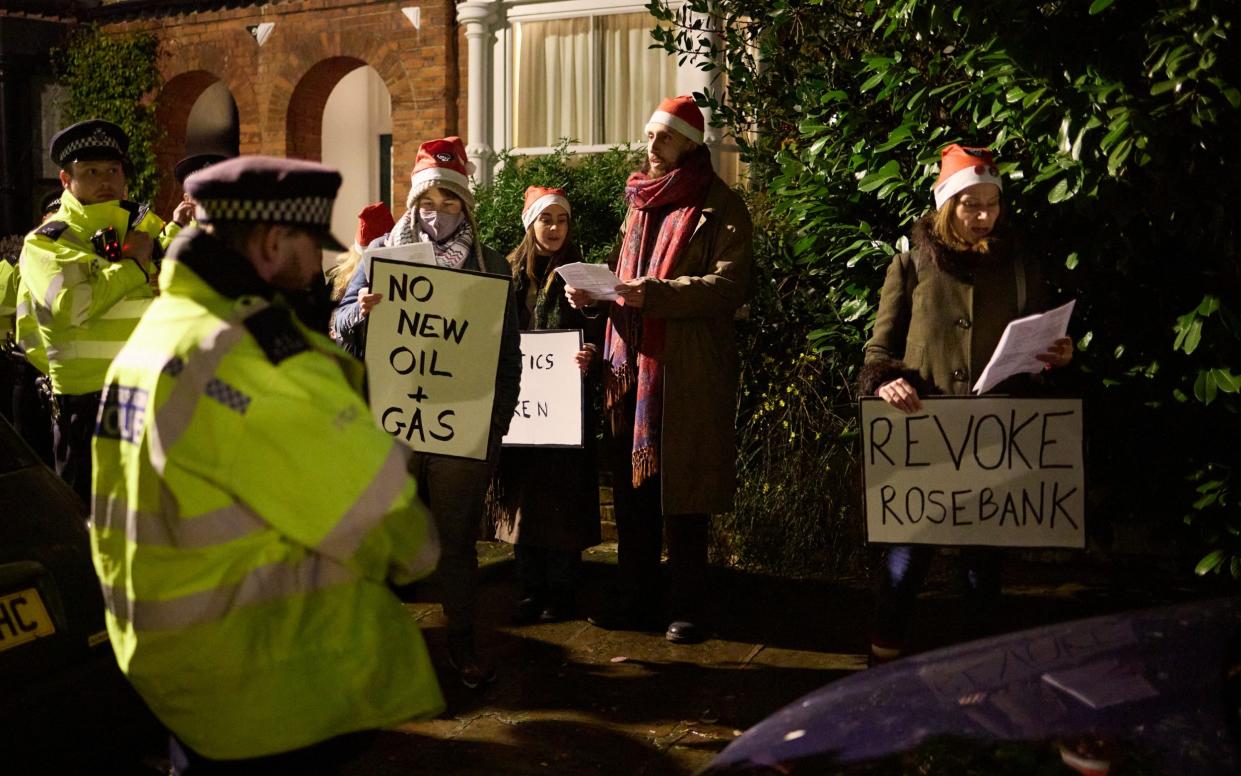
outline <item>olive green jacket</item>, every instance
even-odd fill
[[[882,384],[904,376],[921,395],[967,395],[991,357],[1009,320],[1044,310],[1046,295],[1037,264],[1000,236],[997,246],[987,255],[961,254],[950,250],[931,235],[929,218],[925,217],[915,224],[911,250],[894,257],[885,277],[872,336],[866,344],[860,387],[862,395],[873,395]],[[994,393],[1027,393],[1031,383],[1027,376],[1017,376],[992,389]]]

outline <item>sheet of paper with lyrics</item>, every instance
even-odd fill
[[[614,290],[621,281],[605,264],[592,264],[581,262],[575,262],[558,267],[555,271],[563,278],[568,286],[586,292],[593,301],[615,301],[618,297]]]
[[[1009,322],[1002,335],[994,353],[973,387],[973,392],[979,394],[984,393],[1013,375],[1024,373],[1036,373],[1044,369],[1044,363],[1038,360],[1035,356],[1045,353],[1056,340],[1066,336],[1068,324],[1075,305],[1075,299],[1047,312],[1024,317]]]

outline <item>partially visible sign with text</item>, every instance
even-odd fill
[[[921,411],[905,414],[878,398],[864,398],[861,403],[862,449],[868,541],[872,542],[1025,547],[1085,547],[1085,519],[1082,400],[1078,399],[1043,399],[924,397]]]

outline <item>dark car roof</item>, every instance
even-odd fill
[[[744,733],[715,759],[706,773],[821,773],[826,761],[855,772],[858,766],[943,740],[1007,742],[1065,742],[1083,736],[1112,743],[1112,749],[1140,748],[1157,773],[1241,773],[1241,757],[1228,718],[1237,714],[1225,697],[1225,669],[1237,660],[1235,639],[1241,625],[1241,596],[1069,622],[970,643],[912,657],[839,680],[787,706]],[[813,761],[814,769],[797,767]]]

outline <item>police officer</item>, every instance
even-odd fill
[[[145,206],[127,201],[128,138],[118,126],[98,118],[70,125],[52,138],[49,155],[58,166],[63,189],[57,213],[26,237],[21,257],[18,332],[30,363],[49,375],[53,397],[53,435],[56,470],[84,500],[90,497],[90,440],[105,372],[154,295],[152,282],[156,272],[154,242],[164,223]]]
[[[174,177],[178,185],[183,190],[182,199],[176,206],[169,221],[165,224],[158,240],[165,251],[182,229],[195,225],[194,219],[195,201],[184,190],[185,179],[191,174],[206,169],[212,165],[231,157],[216,153],[200,153],[187,156],[178,161],[174,168]]]
[[[221,163],[186,179],[200,225],[177,238],[163,266],[162,290],[109,370],[94,445],[96,484],[91,544],[107,607],[107,627],[119,664],[153,711],[173,733],[173,762],[178,772],[261,758],[262,772],[324,773],[358,741],[354,733],[440,712],[444,703],[420,632],[388,584],[407,584],[433,571],[439,552],[433,529],[407,470],[409,450],[376,426],[361,391],[362,365],[301,319],[288,298],[303,294],[321,274],[321,248],[342,249],[327,231],[340,176],[328,167],[302,161],[248,155]]]

